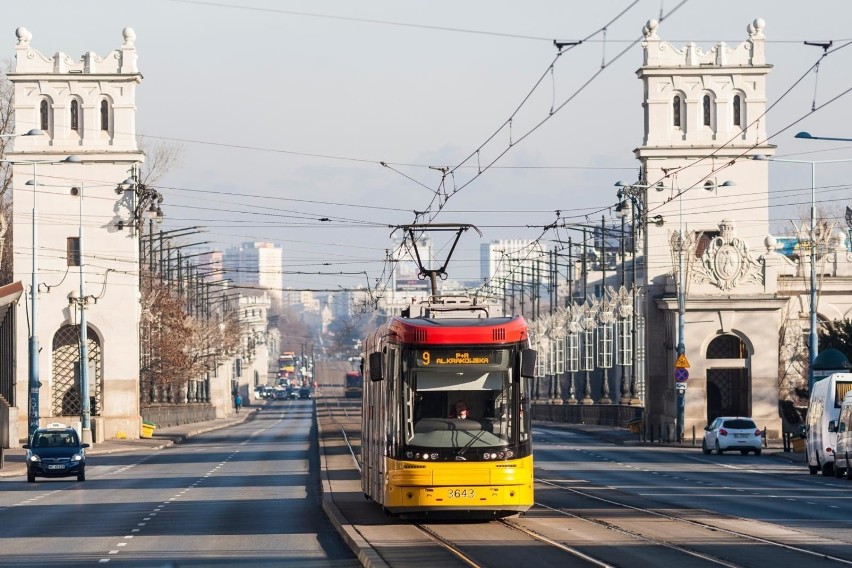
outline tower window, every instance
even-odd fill
[[[70,126],[72,131],[79,132],[79,104],[77,100],[72,100],[70,108]]]
[[[40,128],[45,132],[49,130],[49,124],[48,103],[46,100],[42,100],[40,104]]]
[[[681,96],[675,96],[673,100],[673,126],[677,127],[681,127]]]
[[[109,109],[107,100],[102,100],[100,107],[101,131],[109,131]]]
[[[703,98],[703,123],[706,127],[711,125],[711,100],[709,95],[705,95]]]
[[[741,109],[741,99],[740,95],[735,95],[733,99],[733,124],[736,126],[742,126]]]

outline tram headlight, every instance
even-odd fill
[[[422,455],[422,459],[424,460],[428,460],[430,455],[424,452]]]
[[[507,450],[505,456],[506,454],[506,458],[511,458],[514,456],[514,452],[511,450]]]
[[[501,459],[505,459],[506,455],[506,453],[502,451],[497,454],[497,456]]]
[[[438,458],[438,453],[433,453],[430,455],[430,459],[435,460],[439,459]]]
[[[486,452],[484,453],[483,454],[483,459],[488,460],[490,457],[490,455]]]
[[[407,459],[411,459],[414,457],[414,453],[411,451],[407,451],[405,455]]]

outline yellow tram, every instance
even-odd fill
[[[499,518],[524,512],[533,505],[533,461],[528,393],[537,353],[529,348],[527,325],[522,317],[476,317],[474,310],[461,318],[426,309],[421,317],[393,317],[366,338],[362,416],[362,490],[388,512],[405,517]]]

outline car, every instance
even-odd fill
[[[721,455],[724,451],[738,450],[744,455],[752,451],[756,455],[760,455],[762,447],[762,432],[751,418],[745,417],[718,417],[712,423],[705,427],[704,438],[702,442],[702,450],[704,454],[709,454],[714,450]]]
[[[311,388],[309,387],[302,387],[299,389],[298,398],[301,399],[311,399]]]
[[[86,460],[85,449],[91,446],[87,443],[81,443],[80,438],[75,430],[61,423],[51,423],[44,427],[36,429],[29,443],[22,446],[26,449],[26,469],[27,481],[31,483],[35,482],[36,477],[63,477],[76,476],[78,481],[85,481],[85,472]]]

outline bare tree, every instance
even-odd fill
[[[148,186],[153,186],[166,174],[181,163],[184,151],[184,147],[179,144],[163,141],[159,141],[148,143],[144,138],[140,137],[137,142],[140,149],[146,155],[146,162],[143,164],[139,182],[143,185]]]
[[[12,245],[11,196],[8,190],[11,186],[11,165],[6,163],[0,163],[0,286],[10,282],[13,274],[11,256]],[[14,129],[13,97],[14,93],[13,85],[6,75],[12,63],[7,60],[0,64],[0,134],[6,135],[13,133]],[[0,137],[0,157],[5,158],[6,152],[10,139],[6,137]]]

